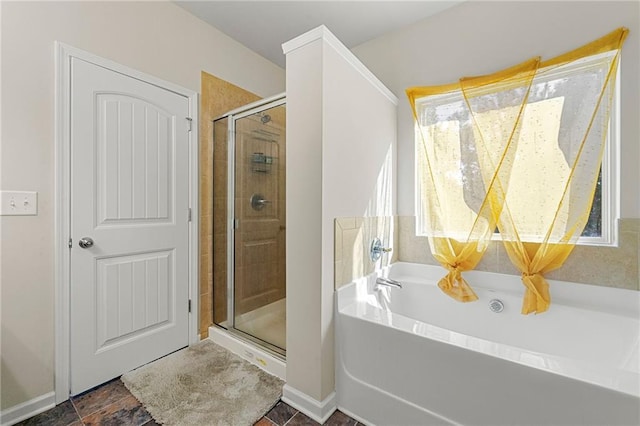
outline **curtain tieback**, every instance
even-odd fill
[[[449,271],[447,275],[438,282],[439,288],[445,293],[456,300],[463,302],[477,301],[478,297],[465,280],[463,279],[461,274],[462,270],[458,264],[445,264],[444,267]]]
[[[548,283],[542,274],[538,272],[531,273],[523,272],[522,275],[522,281],[526,288],[522,308],[522,314],[539,313],[546,311],[550,304],[550,296]]]
[[[451,265],[446,265],[446,268],[449,272],[455,279],[458,283],[461,279],[462,280],[461,272],[460,268],[458,264],[455,264]]]

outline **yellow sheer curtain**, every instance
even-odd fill
[[[417,144],[418,178],[422,189],[421,228],[427,233],[433,257],[450,272],[437,284],[445,293],[458,301],[465,302],[476,300],[476,295],[461,274],[474,268],[481,259],[492,237],[503,202],[499,198],[505,191],[495,191],[493,187],[507,180],[512,159],[506,159],[516,153],[510,146],[520,132],[520,120],[539,61],[537,58],[492,75],[464,79],[452,85],[407,89],[416,121],[416,131],[421,142]],[[474,117],[478,106],[489,111],[482,126],[478,126]],[[506,94],[495,105],[495,92]],[[469,102],[467,92],[472,92],[473,102]]]
[[[536,58],[515,67],[487,76],[464,78],[457,83],[444,86],[411,88],[406,91],[413,109],[420,141],[416,148],[419,183],[422,187],[422,228],[428,235],[433,256],[450,272],[438,284],[443,291],[460,301],[476,300],[476,295],[459,273],[474,268],[480,260],[497,224],[509,259],[521,271],[525,292],[522,313],[544,312],[550,304],[549,288],[543,274],[561,266],[571,252],[588,219],[602,158],[620,51],[628,30],[621,28],[606,36],[576,50],[544,62]]]
[[[522,309],[522,314],[539,313],[547,310],[551,301],[548,283],[544,277],[545,273],[561,267],[570,254],[588,221],[601,164],[608,127],[620,50],[628,32],[626,28],[621,28],[604,37],[571,52],[541,63],[533,82],[529,99],[525,108],[519,139],[516,143],[518,153],[513,157],[507,190],[501,195],[505,201],[498,225],[505,249],[512,263],[521,271],[525,292]],[[496,185],[499,192],[505,185]]]

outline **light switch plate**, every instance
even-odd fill
[[[37,192],[25,191],[0,191],[0,215],[4,216],[15,215],[37,215]]]

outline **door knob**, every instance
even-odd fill
[[[81,248],[86,249],[91,247],[94,245],[94,241],[89,237],[84,237],[80,239],[78,244]]]

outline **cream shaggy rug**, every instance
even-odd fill
[[[131,393],[140,401],[158,423],[166,425],[228,425],[233,426],[252,425],[264,415],[280,399],[283,382],[278,378],[269,374],[212,342],[207,340],[179,351],[141,367],[122,376],[122,380]]]

